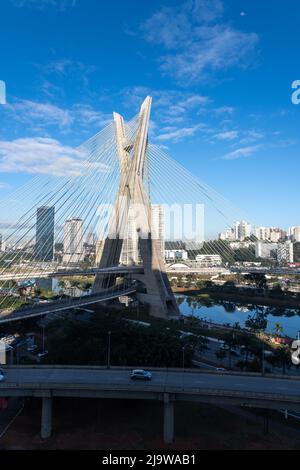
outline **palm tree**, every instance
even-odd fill
[[[282,335],[283,331],[283,327],[280,323],[276,323],[274,328],[276,336],[279,337]]]

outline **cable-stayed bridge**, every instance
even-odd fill
[[[190,249],[195,253],[201,248],[203,254],[216,253],[223,257],[232,257],[232,252],[226,243],[220,241],[216,245],[204,231],[204,218],[195,222],[189,206],[205,206],[205,228],[208,232],[216,230],[216,220],[221,218],[223,226],[231,227],[237,216],[228,202],[221,196],[196,178],[178,163],[168,157],[159,145],[150,144],[149,135],[150,115],[152,100],[148,96],[143,103],[138,114],[129,122],[125,122],[121,115],[114,113],[112,122],[73,152],[72,157],[62,170],[59,166],[47,177],[38,175],[0,203],[4,211],[8,207],[12,209],[14,221],[6,226],[6,232],[3,236],[7,247],[17,247],[0,256],[0,291],[9,290],[13,282],[33,279],[80,276],[95,276],[91,297],[68,299],[68,306],[106,301],[125,295],[133,295],[140,303],[148,305],[152,315],[164,317],[177,316],[179,311],[168,279],[162,243],[162,232],[173,224],[174,233],[169,233],[170,238],[189,241]],[[18,299],[9,298],[9,292],[0,298],[0,318],[9,319],[30,317],[34,308],[30,305],[16,309]],[[83,255],[84,240],[91,233],[96,233],[100,246],[97,260],[86,260]],[[63,271],[55,271],[54,254],[54,245],[63,241]],[[36,315],[65,308],[62,302],[54,302],[45,306],[36,305]],[[161,217],[162,204],[165,212],[171,207],[167,227],[163,226],[166,220]],[[200,244],[196,234],[199,227],[204,232]]]
[[[55,313],[66,311],[71,309],[85,307],[85,306],[103,302],[108,302],[123,296],[128,296],[137,292],[138,284],[133,282],[127,286],[116,286],[113,288],[107,289],[103,292],[79,297],[79,298],[70,298],[58,301],[54,301],[46,304],[35,306],[29,305],[21,309],[16,309],[7,315],[3,314],[0,317],[0,324],[18,321],[48,315]]]

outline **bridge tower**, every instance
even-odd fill
[[[151,314],[162,318],[171,315],[178,315],[179,311],[167,277],[160,241],[157,234],[153,234],[150,196],[146,190],[146,157],[148,142],[148,136],[151,105],[151,97],[147,97],[141,107],[135,132],[134,137],[128,140],[123,119],[121,115],[114,113],[115,134],[120,168],[120,181],[113,214],[111,218],[109,232],[105,241],[99,267],[105,268],[119,264],[124,241],[128,241],[128,225],[134,221],[135,236],[138,241],[139,257],[144,273],[134,275],[134,279],[138,280],[144,288],[137,295],[138,300],[149,305]],[[94,294],[113,286],[116,281],[116,276],[99,273],[96,277],[93,289]]]

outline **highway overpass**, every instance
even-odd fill
[[[38,304],[35,306],[30,305],[22,309],[14,311],[10,313],[0,313],[0,324],[1,324],[23,320],[30,318],[38,317],[57,312],[65,311],[74,308],[78,308],[96,303],[109,301],[117,298],[135,293],[137,289],[136,285],[134,282],[132,285],[126,288],[118,289],[114,288],[110,290],[108,289],[103,293],[88,295],[77,298],[71,297],[62,301],[54,302],[50,302],[42,305]]]
[[[41,434],[43,438],[50,437],[52,429],[52,397],[63,397],[156,400],[163,402],[164,412],[164,442],[172,442],[174,435],[174,402],[179,401],[190,401],[214,404],[246,405],[256,407],[275,409],[287,409],[300,410],[300,380],[273,376],[263,377],[256,374],[228,373],[212,373],[193,370],[173,370],[153,369],[153,379],[148,382],[134,381],[130,380],[130,369],[113,368],[109,370],[99,367],[33,366],[5,366],[5,381],[0,384],[0,397],[42,397],[42,417]]]
[[[84,270],[76,269],[70,270],[60,270],[56,271],[52,270],[44,270],[42,269],[39,271],[31,269],[27,270],[21,270],[18,272],[5,272],[0,274],[0,281],[15,280],[19,280],[19,281],[31,279],[36,279],[70,277],[93,276],[99,274],[115,274],[124,275],[134,273],[138,274],[142,274],[144,271],[142,266],[133,265],[131,266],[116,266],[105,268],[91,268]]]

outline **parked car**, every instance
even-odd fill
[[[131,379],[134,380],[151,380],[152,376],[152,373],[148,371],[146,371],[142,369],[136,369],[131,371]]]
[[[0,381],[1,383],[4,379],[5,375],[4,376],[4,372],[1,368],[0,370]]]

